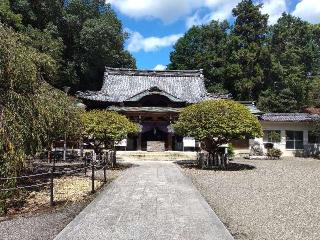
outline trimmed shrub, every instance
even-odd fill
[[[235,151],[234,146],[230,143],[228,146],[228,155],[229,159],[233,159],[235,155]]]
[[[283,154],[281,150],[276,148],[271,148],[273,149],[269,149],[267,153],[267,156],[272,159],[280,159],[280,158],[282,155]]]

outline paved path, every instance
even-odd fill
[[[130,240],[196,240],[233,239],[230,234],[200,194],[192,184],[190,180],[183,175],[178,166],[170,162],[146,162],[142,161],[133,163],[137,165],[129,169],[100,193],[98,197],[86,208],[55,238],[56,240],[79,239]]]

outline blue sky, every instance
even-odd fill
[[[177,40],[193,25],[198,25],[207,23],[211,20],[223,20],[225,19],[232,20],[231,11],[241,0],[107,0],[112,6],[121,20],[126,31],[130,33],[130,37],[127,41],[126,48],[133,54],[137,61],[137,67],[140,69],[164,69],[166,65],[170,62],[169,58],[172,47]],[[264,4],[262,11],[270,15],[269,24],[274,24],[284,11],[289,12],[296,16],[313,23],[320,23],[320,0],[256,0],[255,2]]]

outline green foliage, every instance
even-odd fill
[[[30,0],[10,0],[11,4],[11,9],[22,16],[22,22],[24,26],[30,25],[38,29],[42,29],[46,28],[47,24],[52,23],[56,25],[61,20],[63,11],[64,1],[58,0],[36,0],[38,1]]]
[[[203,148],[209,152],[215,152],[220,145],[225,144],[234,139],[252,138],[262,136],[262,131],[261,126],[257,118],[253,115],[250,112],[246,107],[239,103],[228,100],[217,100],[215,101],[206,101],[189,106],[184,109],[180,115],[178,120],[174,125],[175,131],[180,135],[193,137],[201,142]]]
[[[242,0],[233,10],[233,15],[236,19],[232,30],[230,36],[228,59],[229,65],[227,66],[226,77],[226,83],[232,94],[239,100],[254,100],[257,98],[264,80],[264,68],[269,65],[268,50],[264,45],[266,39],[268,15],[265,15],[260,12],[262,5],[254,5],[251,0]]]
[[[320,24],[313,25],[289,14],[284,13],[273,26],[267,27],[268,15],[262,14],[261,9],[262,5],[255,5],[252,0],[243,0],[233,10],[235,21],[232,26],[217,22],[191,28],[176,44],[170,56],[171,62],[168,69],[195,69],[204,68],[207,89],[211,92],[223,93],[230,92],[236,100],[250,100],[258,101],[260,109],[270,112],[295,112],[306,106],[316,106],[318,97],[318,77],[320,73]]]
[[[65,69],[63,72],[64,79],[69,79],[72,81],[78,80],[78,84],[72,85],[76,88],[97,90],[101,87],[104,71],[106,66],[113,67],[120,67],[135,68],[135,61],[131,54],[124,50],[124,45],[127,35],[122,28],[122,24],[108,4],[103,1],[89,1],[71,0],[65,7],[63,16],[63,20],[60,25],[59,29],[65,45]]]
[[[1,0],[0,5],[0,23],[2,23],[12,27],[19,28],[23,26],[21,24],[22,20],[22,16],[19,14],[14,13],[10,7],[10,1],[8,0]]]
[[[97,88],[102,87],[97,85],[96,81],[91,81],[89,80],[102,79],[105,70],[105,66],[128,67],[135,68],[135,62],[130,58],[130,54],[124,50],[123,44],[125,40],[126,36],[122,31],[122,27],[120,23],[113,12],[109,11],[98,18],[88,19],[84,24],[81,32],[80,33],[80,42],[81,54],[80,58],[81,70],[84,76],[81,86],[84,88]]]
[[[230,143],[228,145],[228,156],[230,159],[234,158],[235,154],[235,150],[234,146]]]
[[[268,149],[267,156],[272,159],[279,159],[282,155],[283,154],[281,150],[276,148],[270,148],[272,149]]]
[[[262,92],[257,105],[260,110],[267,112],[272,112],[287,113],[294,112],[298,110],[298,105],[294,95],[291,91],[290,89],[284,89],[279,92],[275,92],[270,89],[266,90],[266,91]]]
[[[78,107],[77,107],[75,99],[66,96],[64,92],[54,89],[50,85],[46,84],[42,84],[36,92],[34,100],[36,107],[36,113],[37,113],[41,131],[41,141],[44,147],[50,149],[52,144],[54,140],[62,139],[65,135],[69,139],[78,139],[81,137],[82,129],[82,123],[81,118],[82,110]]]
[[[312,87],[309,93],[309,105],[315,107],[320,107],[320,76],[318,76],[313,79],[311,85]]]
[[[272,142],[281,142],[281,133],[276,131],[270,131],[269,134],[268,139],[272,139]]]
[[[261,14],[261,11],[262,5],[254,5],[252,0],[243,0],[232,10],[233,16],[236,18],[235,23],[233,30],[233,34],[239,39],[238,46],[240,48],[244,48],[253,44],[261,45],[263,43],[266,36],[268,18],[268,14]]]
[[[84,128],[84,134],[86,138],[93,142],[94,146],[93,146],[96,153],[100,152],[103,146],[107,148],[114,148],[114,143],[123,140],[130,133],[134,134],[138,132],[139,130],[137,125],[126,118],[126,117],[115,112],[111,112],[102,110],[94,110],[82,114],[82,120]]]
[[[24,160],[27,155],[32,155],[45,147],[48,147],[50,141],[60,137],[66,132],[68,136],[80,134],[78,130],[81,125],[79,110],[76,108],[75,101],[66,96],[65,94],[49,86],[44,80],[51,81],[56,75],[56,62],[52,57],[39,51],[31,46],[29,37],[20,33],[17,33],[11,29],[0,24],[0,131],[0,177],[14,177],[19,175],[24,166]],[[10,198],[16,192],[8,192],[6,193],[0,192],[0,211],[5,211],[4,203],[6,198]],[[14,187],[17,182],[14,180],[1,182],[1,188]]]
[[[65,1],[57,0],[45,0],[41,1],[23,0],[6,0],[0,7],[0,20],[10,26],[15,26],[16,29],[29,36],[29,44],[37,49],[41,52],[50,56],[54,59],[56,64],[55,69],[57,73],[56,77],[51,79],[50,83],[57,87],[62,88],[65,86],[73,87],[73,91],[80,89],[99,89],[102,83],[105,66],[114,67],[136,68],[135,60],[129,52],[124,49],[124,43],[128,35],[123,31],[121,22],[109,5],[102,0],[88,0],[90,1],[76,0]]]
[[[227,45],[226,46],[227,39],[227,33],[230,29],[227,21],[222,22],[212,21],[209,25],[199,26],[194,26],[181,38],[177,42],[174,47],[174,51],[170,55],[171,62],[168,67],[168,69],[204,69],[204,73],[206,77],[206,85],[209,91],[220,92],[225,93],[224,86],[226,54],[225,56]]]
[[[312,80],[311,76],[319,74],[319,57],[320,45],[316,43],[316,38],[313,32],[313,26],[310,24],[296,17],[287,14],[283,14],[276,24],[272,27],[271,50],[275,61],[278,61],[274,65],[278,64],[277,77],[273,79],[275,86],[275,90],[282,89],[290,89],[297,103],[296,110],[298,110],[302,107],[310,104],[308,97],[312,88]]]

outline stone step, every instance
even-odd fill
[[[196,152],[184,152],[176,151],[156,152],[136,151],[117,151],[117,160],[151,160],[168,161],[189,160],[195,160],[196,158]]]

